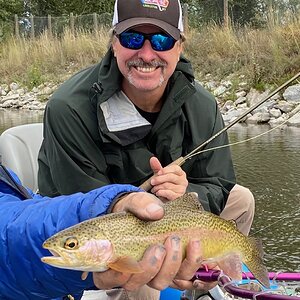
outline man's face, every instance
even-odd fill
[[[175,69],[182,50],[182,43],[179,41],[176,42],[173,48],[167,51],[157,51],[153,50],[149,40],[146,40],[142,48],[137,50],[128,49],[122,46],[118,38],[114,38],[112,46],[117,62],[120,71],[123,75],[125,79],[123,83],[127,88],[134,88],[140,91],[153,91],[159,89],[165,90],[164,89],[168,81]],[[164,31],[156,27],[143,25],[133,28],[134,31],[148,34],[153,33],[159,33]]]

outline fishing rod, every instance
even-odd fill
[[[176,165],[180,166],[182,165],[189,159],[193,156],[199,154],[200,151],[208,144],[220,135],[227,131],[230,128],[234,125],[239,122],[250,113],[254,110],[272,97],[280,91],[286,87],[300,76],[300,72],[294,76],[290,79],[277,88],[267,96],[252,106],[233,121],[226,126],[204,142],[189,153],[185,156],[184,157],[180,157],[168,165]],[[139,186],[144,190],[147,191],[151,190],[152,186],[150,182],[154,175],[153,175],[143,183]]]

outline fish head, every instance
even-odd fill
[[[53,256],[42,257],[41,260],[45,263],[55,267],[90,272],[102,272],[108,269],[108,264],[113,255],[113,249],[112,244],[109,240],[79,237],[74,235],[55,235],[43,243],[43,248],[49,250]]]

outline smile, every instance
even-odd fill
[[[149,73],[153,72],[158,68],[156,67],[136,67],[137,71],[144,73]]]

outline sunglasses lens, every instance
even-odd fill
[[[161,33],[147,34],[136,32],[132,32],[128,31],[130,32],[124,32],[119,35],[118,36],[121,45],[126,48],[134,50],[137,50],[142,48],[144,43],[146,39],[149,39],[153,50],[158,51],[166,51],[172,49],[176,41],[174,38],[166,34]]]
[[[129,49],[133,49],[136,50],[142,48],[143,44],[145,39],[143,35],[139,33],[131,32],[124,32],[119,35],[119,40],[122,46]]]
[[[172,49],[176,41],[175,40],[173,37],[163,34],[156,34],[152,35],[150,40],[151,42],[152,48],[156,51],[166,51]]]

